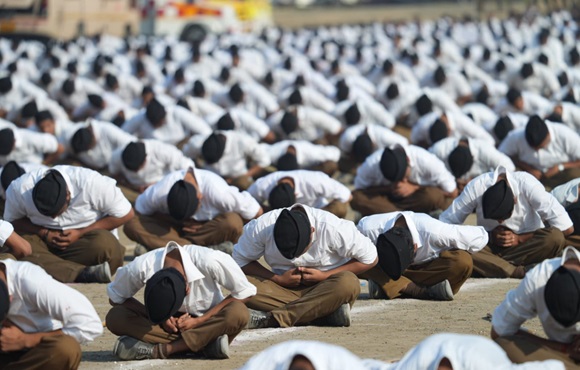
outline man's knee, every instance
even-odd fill
[[[471,254],[465,251],[453,251],[445,254],[445,258],[450,259],[450,273],[458,277],[465,276],[470,276],[472,272],[473,268],[473,260]]]
[[[225,317],[226,326],[235,330],[244,328],[247,324],[249,319],[249,312],[245,304],[238,301],[234,301],[228,304],[228,309],[227,313]]]
[[[223,221],[219,227],[224,231],[225,234],[235,236],[235,240],[231,241],[236,241],[242,233],[243,227],[243,221],[242,217],[238,214],[233,212],[228,212],[223,215]]]
[[[50,339],[50,357],[45,365],[46,365],[47,369],[77,369],[80,363],[82,355],[82,353],[80,345],[73,337],[66,335],[55,337]]]
[[[547,234],[545,238],[546,242],[551,248],[556,249],[563,249],[566,243],[566,239],[562,231],[556,228],[551,227],[547,229]]]
[[[360,293],[360,283],[358,277],[353,273],[349,271],[343,271],[336,274],[332,275],[331,279],[332,278],[340,288],[337,292],[338,295],[340,292],[344,293],[345,297],[349,299],[353,297],[357,298]]]
[[[118,336],[125,335],[125,329],[127,321],[128,310],[122,306],[113,306],[109,311],[106,316],[105,320],[107,329],[114,334]]]

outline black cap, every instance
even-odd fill
[[[46,120],[54,120],[54,118],[51,112],[47,110],[43,110],[45,111],[39,111],[35,116],[35,121],[37,125]]]
[[[226,139],[224,135],[217,133],[212,133],[204,142],[202,146],[202,155],[204,159],[207,164],[211,164],[215,163],[219,161],[223,155],[225,149]]]
[[[378,237],[377,242],[378,264],[383,271],[393,280],[398,280],[414,259],[414,244],[410,232],[407,228],[399,227],[394,227]]]
[[[13,85],[11,79],[12,78],[8,76],[6,77],[0,78],[0,94],[4,94],[8,92],[12,89]]]
[[[569,216],[573,223],[574,228],[573,235],[580,235],[580,202],[576,201],[576,202],[571,204],[566,207],[566,210]]]
[[[242,101],[244,93],[241,87],[238,83],[235,83],[230,89],[228,93],[229,96],[232,101],[236,103],[240,103]]]
[[[561,87],[564,87],[568,85],[569,83],[569,79],[567,73],[564,71],[562,71],[558,76],[558,80]]]
[[[18,178],[25,173],[24,169],[18,165],[15,161],[10,161],[4,165],[2,169],[2,173],[0,176],[0,181],[2,188],[6,191],[11,182]]]
[[[359,123],[361,118],[361,114],[356,103],[354,103],[345,111],[344,115],[345,121],[348,126],[353,125]]]
[[[336,100],[340,102],[341,101],[343,101],[347,99],[350,91],[349,87],[344,82],[341,84],[337,84],[336,91]]]
[[[291,112],[287,111],[288,112],[285,112],[280,122],[281,127],[285,134],[288,135],[293,132],[298,128],[298,120],[295,114]]]
[[[306,84],[306,82],[304,76],[301,74],[296,77],[294,84],[295,87],[305,86]]]
[[[495,65],[494,68],[495,72],[499,73],[505,70],[506,68],[505,62],[503,60],[499,60]]]
[[[537,58],[538,62],[544,65],[548,65],[549,61],[547,56],[545,54],[541,53]]]
[[[10,306],[10,297],[7,285],[2,281],[0,279],[0,322],[4,322],[8,314],[8,313]]]
[[[233,120],[230,114],[226,113],[220,117],[217,122],[216,126],[218,130],[233,130],[235,129],[235,125]]]
[[[544,299],[550,315],[560,324],[565,327],[569,327],[580,321],[580,272],[576,270],[560,266],[557,270],[552,273],[545,286],[544,293]]]
[[[351,152],[354,158],[357,163],[363,163],[367,157],[373,153],[374,149],[374,144],[371,139],[367,132],[364,132],[356,138],[352,145],[352,149]]]
[[[441,85],[445,82],[446,78],[446,75],[444,69],[440,66],[438,66],[433,75],[433,78],[437,85]]]
[[[75,91],[75,85],[74,80],[70,79],[68,79],[64,81],[61,88],[62,92],[66,95],[70,95],[74,93]]]
[[[92,129],[89,127],[84,127],[77,130],[73,136],[71,140],[71,146],[74,152],[78,154],[86,151],[90,149],[93,143],[94,139],[94,135]]]
[[[382,71],[387,74],[391,74],[393,70],[393,66],[394,68],[392,61],[388,59],[386,59],[383,63],[382,67]]]
[[[423,94],[415,103],[415,107],[419,116],[422,116],[426,114],[431,112],[433,109],[433,104],[431,100],[427,95]]]
[[[520,71],[520,76],[524,79],[525,79],[532,75],[534,71],[531,63],[524,63],[521,68]]]
[[[390,84],[386,90],[385,96],[389,99],[391,100],[397,98],[399,95],[399,91],[398,84],[394,82]]]
[[[130,142],[125,148],[122,153],[122,161],[124,165],[128,170],[133,171],[137,171],[142,165],[145,161],[146,157],[146,153],[145,144],[142,142]]]
[[[501,141],[507,136],[510,131],[514,129],[514,126],[509,116],[501,116],[497,121],[493,129],[494,134],[495,134],[499,141]]]
[[[291,105],[299,105],[303,104],[303,101],[302,96],[299,89],[296,89],[289,95],[288,100],[288,104]]]
[[[35,116],[38,112],[38,108],[36,103],[34,99],[24,105],[21,109],[20,112],[22,118],[25,119],[34,118]]]
[[[145,305],[150,321],[154,324],[159,324],[164,322],[177,313],[185,298],[186,294],[186,283],[183,275],[174,268],[165,268],[155,273],[146,283],[144,295]]]
[[[192,92],[193,96],[197,97],[201,97],[205,96],[206,90],[204,85],[202,81],[198,80],[196,80],[193,85]]]
[[[67,186],[62,174],[56,170],[49,170],[43,178],[36,183],[32,191],[32,195],[33,201],[38,211],[43,215],[53,218],[62,210],[66,202],[67,192]]]
[[[439,118],[435,120],[435,121],[431,126],[429,130],[429,137],[432,144],[433,144],[449,136],[449,130],[445,122]]]
[[[40,80],[43,86],[48,86],[52,81],[52,76],[49,74],[51,73],[47,71],[42,73]]]
[[[451,172],[456,178],[459,178],[468,172],[471,168],[473,164],[473,157],[471,152],[468,146],[459,145],[448,155],[448,161]]]
[[[111,89],[117,86],[118,84],[118,79],[113,75],[109,73],[108,72],[105,76],[105,83],[108,88]]]
[[[7,155],[11,153],[14,147],[15,142],[15,138],[13,130],[9,128],[5,128],[1,130],[0,131],[0,155],[6,156]]]
[[[156,99],[152,99],[147,106],[146,111],[146,117],[152,125],[156,127],[159,126],[162,121],[166,116],[166,111],[164,106]]]
[[[270,207],[272,209],[276,209],[288,207],[294,204],[296,200],[294,189],[289,183],[284,182],[276,185],[271,191],[268,198]]]
[[[549,133],[548,128],[544,120],[537,115],[535,115],[530,117],[525,129],[525,137],[528,144],[533,148],[537,147],[545,140]]]
[[[488,91],[487,86],[483,85],[476,95],[475,100],[480,103],[487,105],[490,96]]]
[[[507,93],[506,96],[507,99],[510,104],[513,105],[515,104],[516,100],[522,96],[521,91],[518,90],[514,88],[510,88]]]
[[[283,209],[277,219],[274,226],[273,232],[275,244],[282,255],[287,259],[291,260],[303,254],[310,242],[311,226],[308,217],[304,212],[297,210],[293,210]]]
[[[295,170],[299,168],[296,156],[294,154],[290,153],[285,153],[284,155],[280,156],[277,162],[276,168],[280,171],[288,171]]]
[[[500,220],[508,219],[512,214],[515,204],[513,191],[511,189],[508,185],[506,180],[500,180],[485,191],[482,197],[482,205],[483,217],[487,219]]]
[[[89,94],[88,96],[88,100],[92,107],[93,106],[95,108],[102,109],[103,108],[104,102],[103,98],[99,95],[95,94]]]
[[[382,154],[380,162],[380,168],[381,172],[385,178],[391,182],[397,182],[402,180],[405,176],[408,164],[406,153],[403,148],[399,147],[393,149],[385,148]]]
[[[220,72],[219,79],[224,82],[229,80],[230,76],[230,73],[229,68],[225,67],[223,67]]]
[[[196,188],[190,183],[183,180],[178,180],[171,188],[167,196],[167,203],[170,216],[176,220],[181,221],[191,218],[195,213],[199,205],[199,201]]]

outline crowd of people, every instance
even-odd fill
[[[219,359],[229,358],[229,345],[242,330],[303,325],[350,327],[350,310],[360,294],[360,278],[368,281],[369,299],[453,300],[469,277],[523,279],[493,312],[490,338],[446,333],[427,338],[395,364],[360,358],[346,350],[319,342],[297,341],[275,346],[252,358],[243,369],[471,369],[510,368],[573,369],[580,363],[580,122],[580,28],[572,12],[562,10],[543,15],[532,10],[503,19],[443,19],[289,30],[269,27],[260,34],[210,35],[200,43],[185,43],[172,38],[119,38],[103,35],[50,44],[0,39],[0,194],[3,213],[0,228],[0,369],[78,368],[82,345],[103,334],[103,324],[90,301],[65,283],[104,283],[111,308],[105,318],[106,329],[118,336],[112,351],[121,360],[162,359],[193,355]],[[521,324],[537,315],[547,338],[528,333]],[[119,241],[119,230],[135,243],[135,258],[125,264],[125,248]],[[464,224],[471,213],[475,213],[475,225]],[[134,297],[144,288],[143,303]]]

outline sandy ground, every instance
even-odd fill
[[[469,279],[453,302],[429,302],[409,299],[389,301],[368,300],[366,281],[361,281],[361,295],[352,311],[353,325],[348,328],[303,327],[286,329],[262,329],[242,332],[230,346],[230,359],[217,361],[199,359],[157,360],[133,362],[118,362],[111,352],[116,337],[105,329],[105,333],[94,342],[83,347],[83,361],[80,369],[140,369],[149,368],[184,369],[188,368],[205,369],[234,369],[240,367],[254,354],[276,343],[295,339],[323,341],[343,346],[362,358],[373,358],[387,361],[397,359],[422,339],[434,333],[445,332],[467,333],[488,336],[491,324],[485,318],[502,300],[508,290],[517,286],[518,280]],[[474,5],[463,2],[442,4],[436,7],[430,5],[408,6],[339,8],[316,8],[305,10],[284,9],[275,11],[275,19],[280,25],[291,27],[344,22],[351,23],[374,20],[410,19],[416,16],[423,18],[433,18],[445,14],[461,15],[466,14],[477,15]],[[79,290],[91,300],[103,321],[109,308],[105,284],[73,284],[74,288]],[[131,261],[134,243],[122,239],[127,248],[127,261]],[[528,326],[533,332],[542,333],[538,321],[532,321]],[[487,5],[488,11],[495,12],[495,1]],[[521,2],[515,7],[521,10]]]

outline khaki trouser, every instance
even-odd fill
[[[7,253],[0,253],[0,260],[9,259],[16,260],[16,259],[13,254]]]
[[[511,361],[517,364],[534,361],[555,360],[562,361],[568,370],[580,368],[580,364],[569,358],[567,354],[561,352],[548,347],[530,338],[523,335],[516,334],[510,336],[500,337],[495,340],[500,347],[504,350]]]
[[[38,345],[30,350],[5,353],[0,352],[0,370],[14,370],[18,369],[27,370],[48,370],[57,369],[61,370],[74,369],[78,369],[81,359],[81,349],[79,343],[72,337],[64,334],[58,336],[44,337]]]
[[[236,177],[230,178],[226,178],[227,182],[231,185],[236,187],[241,191],[247,190],[253,183],[254,182],[252,177],[243,175],[243,176]]]
[[[472,256],[474,266],[473,270],[474,276],[490,278],[506,278],[511,277],[517,266],[525,266],[541,262],[546,259],[553,258],[560,255],[566,244],[566,240],[562,232],[558,229],[550,227],[536,230],[531,238],[526,242],[514,247],[501,247],[489,245]]]
[[[348,203],[344,203],[337,200],[334,200],[331,202],[326,206],[322,208],[322,209],[331,213],[340,218],[345,218],[347,214],[348,208]]]
[[[558,173],[550,178],[541,180],[542,184],[546,187],[552,189],[558,186],[576,178],[580,177],[580,168],[574,168],[572,169],[567,169],[563,171]]]
[[[351,207],[363,216],[405,210],[410,210],[416,212],[427,213],[439,209],[446,209],[450,204],[452,199],[446,196],[442,190],[436,187],[422,186],[416,192],[409,196],[404,198],[395,199],[387,194],[378,192],[372,189],[367,190],[361,189],[353,191],[353,198],[351,202]]]
[[[338,162],[330,161],[325,161],[321,163],[313,166],[312,166],[306,169],[313,171],[319,171],[324,173],[331,177],[335,174],[338,169]]]
[[[245,304],[250,308],[262,311],[271,312],[281,327],[289,327],[301,324],[308,324],[316,319],[324,317],[336,311],[342,304],[347,303],[352,307],[360,292],[360,284],[358,278],[352,272],[344,271],[333,275],[321,282],[309,287],[301,286],[294,288],[285,288],[269,280],[248,275],[248,280],[257,287],[257,293]]]
[[[50,275],[57,280],[64,283],[70,283],[74,282],[83,269],[87,266],[97,265],[108,261],[113,275],[119,267],[122,266],[124,257],[124,248],[110,231],[106,230],[95,230],[86,233],[78,240],[65,249],[61,250],[50,247],[38,236],[33,234],[22,234],[23,238],[27,240],[31,245],[32,249],[32,254],[20,260],[33,263],[42,267]]]
[[[580,235],[571,235],[566,237],[566,246],[572,246],[577,249],[580,250]]]
[[[441,252],[439,257],[424,264],[416,266],[411,266],[403,272],[403,276],[397,280],[390,279],[386,273],[377,265],[359,276],[364,279],[372,280],[381,287],[389,299],[393,299],[399,297],[403,289],[411,282],[421,286],[431,286],[446,280],[450,283],[453,293],[457,294],[460,288],[471,275],[473,266],[472,257],[470,253],[460,250],[451,250]]]
[[[164,331],[161,326],[152,324],[149,320],[144,304],[137,308],[129,308],[122,305],[118,305],[111,308],[106,317],[107,328],[114,334],[119,336],[126,335],[152,344],[163,343],[170,343],[182,338],[192,352],[200,351],[221,335],[227,334],[230,342],[245,328],[249,319],[249,314],[245,305],[238,301],[233,301],[225,306],[215,315],[202,324],[194,328],[178,334],[170,334]]]
[[[152,216],[138,215],[124,225],[124,231],[128,238],[141,244],[149,250],[151,250],[163,247],[170,241],[174,241],[181,245],[191,244],[195,244],[203,246],[215,245],[225,241],[230,241],[235,244],[242,232],[243,226],[243,220],[239,214],[231,212],[220,215],[209,221],[199,221],[200,228],[194,233],[185,233],[181,231],[181,224],[173,220],[170,216],[166,215],[156,214]]]

